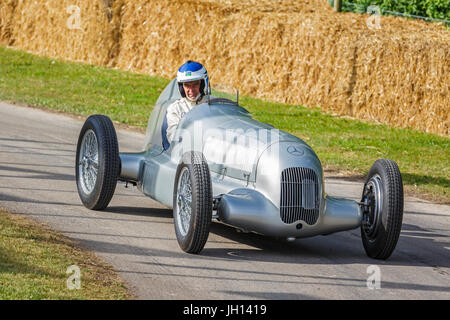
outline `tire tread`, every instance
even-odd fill
[[[174,219],[176,219],[175,215],[177,187],[180,176],[181,169],[186,166],[190,168],[192,192],[193,196],[192,206],[193,214],[192,230],[188,232],[187,239],[178,235],[177,224],[175,221],[175,229],[177,234],[177,238],[181,248],[187,253],[198,254],[204,247],[208,239],[212,215],[212,188],[210,174],[208,165],[202,153],[198,152],[190,152],[183,155],[182,161],[178,167],[174,188]]]
[[[396,246],[400,235],[403,217],[403,185],[400,171],[397,164],[393,161],[388,159],[378,159],[373,165],[369,172],[366,185],[373,175],[378,174],[382,177],[383,183],[383,206],[382,210],[385,211],[386,219],[386,224],[383,225],[384,229],[380,227],[379,233],[374,243],[370,243],[365,234],[361,226],[361,230],[364,247],[368,255],[373,258],[385,260],[390,257]]]
[[[86,195],[78,188],[81,200],[86,207],[92,210],[102,210],[106,208],[111,200],[116,188],[118,177],[120,173],[120,162],[119,149],[116,132],[113,123],[107,116],[101,115],[90,115],[86,121],[81,131],[77,148],[76,168],[77,186],[78,184],[78,161],[80,145],[83,136],[87,129],[92,129],[96,135],[98,144],[99,160],[98,158],[99,165],[96,185],[92,195]]]

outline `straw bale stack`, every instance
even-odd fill
[[[0,12],[2,17],[0,21],[0,43],[16,47],[33,53],[67,60],[84,62],[90,64],[106,65],[114,48],[114,39],[111,24],[108,20],[108,12],[107,1],[101,0],[88,1],[84,0],[0,0]]]
[[[440,25],[394,17],[374,17],[351,13],[335,13],[325,0],[77,0],[64,1],[52,0],[1,0],[0,10],[5,10],[0,20],[0,43],[8,44],[40,54],[115,67],[136,72],[173,78],[179,66],[189,58],[206,64],[213,84],[237,87],[242,93],[277,101],[321,107],[324,111],[393,125],[399,127],[409,127],[448,136],[450,124],[449,114],[450,68],[450,32]],[[74,3],[81,8],[83,30],[69,30],[65,25],[68,15],[65,8]]]

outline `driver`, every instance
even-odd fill
[[[207,102],[207,97],[209,90],[209,77],[206,69],[201,63],[190,61],[188,61],[180,67],[177,74],[177,80],[178,88],[182,98],[169,105],[167,109],[167,138],[170,143],[173,140],[176,129],[179,122],[183,116],[196,106],[205,102]]]

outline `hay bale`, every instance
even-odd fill
[[[328,112],[386,123],[400,127],[411,127],[448,136],[449,33],[438,25],[392,17],[381,17],[381,30],[368,29],[367,22],[368,16],[355,14],[338,14],[322,3],[315,1],[196,1],[127,1],[124,9],[121,51],[116,63],[119,68],[169,77],[173,77],[178,66],[188,59],[198,60],[206,64],[211,74],[211,82],[239,88],[242,93],[277,101],[321,107]]]
[[[16,6],[17,0],[5,0],[0,3],[0,44],[7,45],[11,45],[11,29],[14,25],[14,20],[12,19],[14,12]]]
[[[320,107],[327,112],[385,123],[400,127],[408,127],[449,136],[450,33],[439,25],[393,17],[380,17],[380,29],[368,28],[369,16],[351,13],[335,13],[326,1],[306,0],[118,0],[62,0],[31,1],[4,0],[0,6],[5,13],[0,20],[0,41],[39,54],[71,60],[120,68],[126,70],[171,78],[175,76],[177,68],[188,59],[198,60],[206,65],[210,73],[212,83],[237,88],[244,94],[282,102]],[[76,4],[80,8],[83,30],[70,30],[66,25],[68,17],[67,6]]]
[[[105,4],[104,0],[89,1],[75,0],[19,1],[9,1],[12,12],[9,38],[14,46],[30,52],[51,57],[74,61],[79,61],[91,64],[99,64],[104,65],[107,61],[112,42],[111,29],[106,16]]]

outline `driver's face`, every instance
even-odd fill
[[[200,87],[201,81],[199,80],[196,81],[183,83],[183,86],[186,94],[189,98],[193,99],[197,97],[199,95],[200,91]]]

